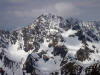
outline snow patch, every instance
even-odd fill
[[[68,37],[70,35],[75,34],[77,31],[70,29],[68,31],[64,31],[61,35],[63,35],[61,36],[65,38]]]
[[[9,58],[10,59],[17,62],[25,62],[25,61],[27,57],[31,52],[32,51],[26,52],[23,50],[17,47],[19,47],[19,44],[17,40],[16,44],[11,45],[13,44],[9,45],[7,53],[6,53]]]

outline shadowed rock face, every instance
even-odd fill
[[[85,35],[83,35],[83,31],[81,30],[80,30],[74,35],[78,36],[78,39],[82,41],[85,40]]]
[[[100,63],[96,63],[86,68],[85,73],[86,71],[86,75],[100,75]]]
[[[43,59],[45,62],[49,60],[49,57],[45,55],[43,55]]]
[[[83,67],[82,69],[82,66],[79,65],[74,63],[75,62],[68,62],[70,63],[66,63],[66,64],[61,70],[61,75],[68,75],[66,74],[73,75],[80,75],[82,71]]]
[[[0,47],[3,48],[1,47],[6,48],[7,48],[9,36],[10,35],[9,31],[1,30],[0,31]]]
[[[26,73],[31,73],[32,75],[36,75],[36,72],[34,71],[38,70],[33,66],[36,66],[36,62],[38,61],[38,58],[35,58],[30,54],[27,58],[24,64],[23,65],[23,71],[26,71]]]
[[[17,41],[18,37],[18,33],[15,31],[14,30],[10,36],[10,40],[12,44],[15,44]]]
[[[33,59],[29,56],[24,64],[23,69],[24,71],[25,69],[27,73],[31,73],[33,71],[33,67],[31,66],[35,63],[31,60]],[[32,64],[32,62],[33,62],[33,63]]]
[[[92,37],[94,39],[92,40],[99,41],[99,39],[96,35],[91,32],[93,31],[87,31],[88,36]]]
[[[67,75],[65,74],[74,75],[82,75],[80,74],[89,75],[99,75],[100,73],[100,62],[96,63],[93,63],[93,64],[89,66],[84,69],[84,67],[83,66],[78,64],[74,62],[62,61],[61,66],[62,66],[61,71],[61,75]],[[84,73],[81,72],[84,71]]]
[[[85,49],[79,49],[76,54],[77,59],[81,61],[83,61],[87,59],[89,60],[89,57],[90,53],[94,53],[94,51],[90,49],[86,46]]]
[[[67,49],[64,45],[62,46],[55,46],[53,52],[54,56],[59,55],[63,58],[65,57],[68,51]]]
[[[0,69],[0,74],[3,75],[4,75],[5,71],[1,68]]]
[[[12,67],[15,62],[11,60],[5,56],[4,59],[4,65],[7,67],[12,68]]]

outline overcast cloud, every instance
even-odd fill
[[[24,25],[24,24],[26,25],[31,23],[35,18],[39,16],[43,13],[51,13],[65,17],[70,16],[78,18],[82,20],[100,20],[100,0],[0,0],[0,24],[6,24],[10,25],[8,24],[19,25]]]

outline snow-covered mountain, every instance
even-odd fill
[[[34,75],[99,75],[100,73],[100,46],[99,48],[100,42],[100,26],[94,22],[80,22],[76,19],[71,18],[65,19],[59,16],[54,15],[50,14],[44,14],[40,16],[32,23],[32,24],[22,28],[18,29],[15,30],[11,32],[2,30],[0,30],[0,71],[1,75],[31,75],[29,74]]]

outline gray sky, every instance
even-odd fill
[[[0,0],[0,24],[6,24],[11,25],[9,24],[18,25],[24,25],[24,24],[26,25],[32,23],[32,22],[36,17],[41,15],[43,13],[47,13],[45,12],[52,13],[66,17],[68,16],[68,17],[70,16],[75,17],[82,20],[100,20],[100,0]]]

